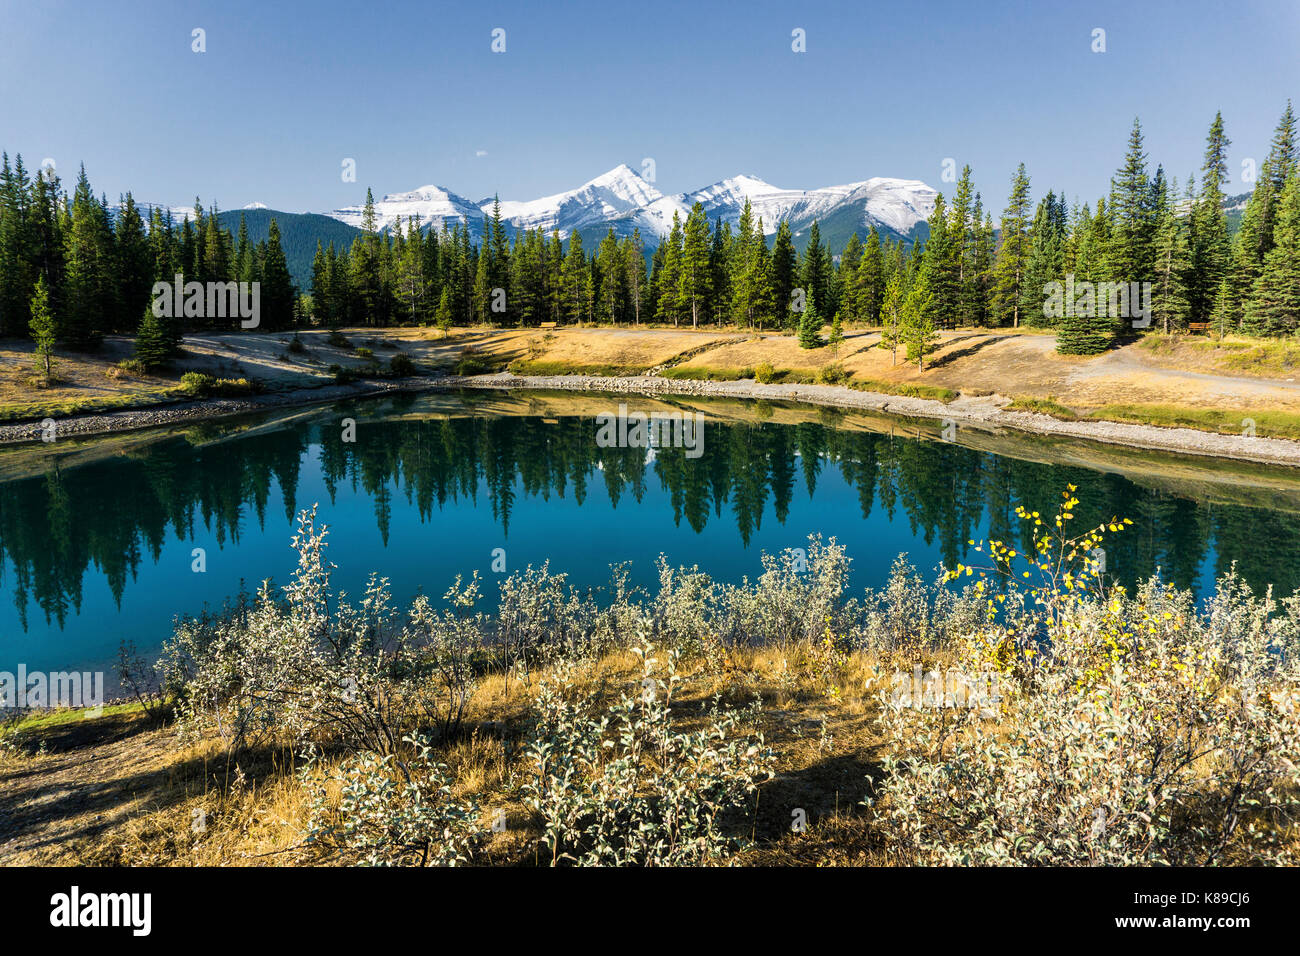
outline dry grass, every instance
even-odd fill
[[[315,858],[298,844],[309,811],[307,793],[295,777],[289,748],[268,748],[229,756],[218,739],[181,747],[165,719],[150,719],[134,706],[107,711],[103,717],[26,723],[17,730],[21,753],[7,752],[0,764],[0,814],[9,820],[10,840],[0,852],[3,864],[90,865],[276,865],[313,863]],[[682,670],[686,677],[674,706],[679,726],[688,730],[702,721],[702,703],[717,694],[735,706],[763,700],[761,729],[778,756],[777,775],[759,789],[757,811],[729,821],[738,835],[755,841],[737,862],[801,864],[877,860],[861,806],[881,742],[873,729],[875,660],[857,652],[841,666],[827,670],[816,647],[795,646],[788,649],[717,649]],[[528,770],[519,750],[540,675],[535,672],[527,681],[488,674],[470,701],[464,733],[438,747],[437,759],[449,765],[455,795],[476,799],[486,822],[504,809],[507,830],[492,835],[476,863],[532,866],[540,830],[517,794],[517,783]],[[580,671],[575,690],[611,697],[639,681],[640,665],[632,653],[615,653]],[[805,811],[809,829],[796,836],[790,826],[796,809]],[[48,754],[33,753],[43,742]]]
[[[1263,422],[1271,410],[1283,416],[1266,430],[1268,434],[1293,437],[1298,433],[1290,418],[1300,418],[1300,384],[1289,384],[1292,366],[1300,360],[1300,345],[1285,341],[1149,335],[1131,345],[1092,358],[1057,355],[1053,336],[1038,330],[961,330],[943,333],[924,370],[880,348],[878,331],[850,329],[838,348],[800,349],[796,336],[734,329],[568,327],[557,329],[453,329],[449,335],[428,328],[342,330],[354,348],[333,347],[325,330],[303,330],[301,350],[289,350],[289,334],[236,334],[188,336],[185,354],[168,376],[133,376],[115,367],[131,350],[130,340],[109,337],[101,355],[60,356],[59,383],[50,389],[33,387],[31,343],[0,343],[0,420],[35,419],[127,407],[140,407],[189,398],[177,388],[181,373],[195,370],[218,378],[245,379],[268,391],[313,388],[335,382],[334,365],[361,376],[373,367],[359,351],[369,348],[380,361],[401,353],[423,371],[453,370],[468,353],[480,372],[509,368],[521,374],[625,376],[658,372],[666,377],[723,380],[748,379],[770,364],[774,383],[818,383],[834,367],[849,376],[843,383],[862,390],[951,401],[955,396],[1015,395],[1020,408],[1075,409],[1082,416],[1109,405],[1104,417],[1155,424],[1176,423],[1209,430],[1239,431],[1243,417]]]

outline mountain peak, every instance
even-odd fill
[[[933,210],[935,190],[918,180],[875,178],[849,184],[808,190],[781,188],[747,172],[694,191],[666,197],[627,163],[621,163],[574,189],[526,201],[500,200],[501,217],[513,229],[557,230],[565,239],[575,231],[603,232],[612,226],[621,237],[638,229],[649,244],[669,231],[674,213],[683,221],[696,201],[702,204],[709,219],[721,218],[735,225],[747,200],[769,236],[785,219],[794,231],[805,228],[814,219],[825,220],[833,214],[843,230],[877,225],[904,237]],[[375,203],[377,225],[381,229],[418,215],[422,222],[435,228],[454,219],[465,222],[476,236],[493,207],[492,197],[475,203],[441,186],[427,185],[408,192],[391,193]],[[356,227],[362,224],[363,206],[352,206],[329,214]]]
[[[645,182],[639,174],[625,163],[621,163],[589,182],[583,186],[595,186],[606,185],[617,182],[625,182],[631,180],[643,183]]]

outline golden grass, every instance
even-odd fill
[[[96,865],[285,865],[317,862],[299,842],[309,813],[309,797],[294,773],[291,749],[271,746],[230,757],[216,738],[181,747],[171,730],[129,706],[76,722],[77,741],[61,757],[8,755],[0,766],[0,786],[17,788],[15,806],[24,807],[23,787],[113,788],[130,778],[133,793],[111,812],[61,805],[28,839],[20,838],[9,862]],[[817,646],[717,650],[684,664],[674,713],[683,730],[702,722],[702,704],[717,694],[736,707],[763,700],[762,732],[778,755],[778,777],[762,786],[757,816],[747,822],[757,843],[738,862],[807,862],[808,844],[788,842],[790,806],[805,808],[813,831],[835,819],[837,840],[856,832],[857,844],[839,845],[838,858],[850,862],[869,842],[859,806],[879,740],[873,726],[875,686],[867,686],[879,662],[859,652],[848,656],[844,666],[826,670]],[[525,680],[496,673],[486,675],[468,704],[465,733],[437,748],[437,759],[449,766],[455,796],[477,800],[484,826],[502,809],[508,822],[505,832],[492,834],[476,863],[532,865],[541,830],[517,795],[517,780],[528,770],[519,745],[541,674],[535,671]],[[610,698],[639,683],[640,664],[630,651],[607,655],[578,671],[574,689]],[[24,745],[29,748],[71,718],[51,716],[23,724]],[[326,757],[323,767],[335,767],[341,756]],[[109,780],[89,778],[92,771],[110,774]]]
[[[1253,426],[1253,436],[1300,440],[1300,414],[1272,409],[1232,408],[1206,408],[1144,403],[1140,404],[1110,404],[1090,411],[1086,417],[1093,419],[1195,429],[1217,433],[1241,435],[1250,433]]]

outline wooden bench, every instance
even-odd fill
[[[539,328],[544,329],[553,329],[557,328],[557,322],[543,322],[539,324]]]
[[[1210,331],[1211,323],[1207,321],[1208,322],[1188,322],[1188,331],[1195,334],[1205,334]]]

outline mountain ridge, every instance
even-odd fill
[[[674,213],[683,220],[697,200],[703,205],[710,221],[720,218],[735,226],[747,197],[757,218],[762,218],[765,235],[773,236],[782,220],[789,222],[792,233],[801,234],[816,219],[835,217],[864,235],[873,226],[890,237],[909,239],[932,212],[937,191],[920,180],[875,177],[853,183],[810,189],[786,189],[746,172],[688,192],[666,195],[624,163],[575,188],[530,200],[500,200],[501,219],[513,229],[558,230],[563,239],[576,232],[584,237],[603,235],[611,226],[621,238],[638,229],[649,247],[668,233]],[[476,240],[481,237],[486,219],[490,216],[496,197],[475,203],[444,185],[432,185],[405,192],[390,193],[375,201],[376,227],[382,229],[419,215],[423,229],[464,222]],[[363,223],[364,206],[348,206],[323,214],[360,229]]]

